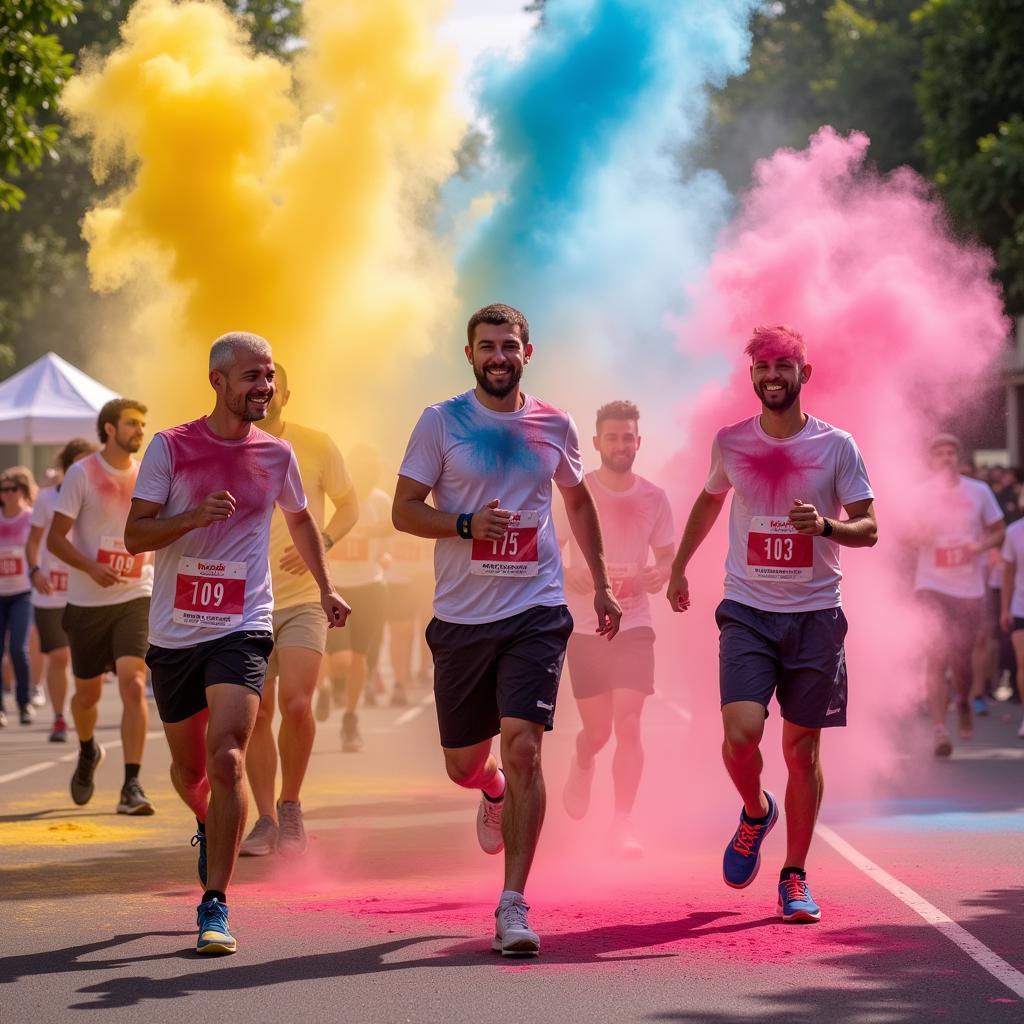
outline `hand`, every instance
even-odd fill
[[[613,595],[610,587],[606,586],[596,589],[594,603],[598,625],[596,632],[600,635],[605,636],[610,640],[618,633],[622,614],[621,608]]]
[[[662,570],[657,566],[648,566],[641,569],[637,582],[640,589],[649,594],[657,593],[665,583],[665,577]]]
[[[30,581],[34,589],[39,593],[43,595],[48,596],[53,593],[53,587],[48,576],[42,570],[38,570],[30,576]]]
[[[110,565],[97,562],[94,562],[86,572],[95,583],[102,588],[107,588],[120,582],[120,576]]]
[[[215,523],[225,521],[235,512],[236,502],[233,496],[227,490],[210,493],[192,512],[195,528],[205,528]]]
[[[670,574],[666,597],[671,607],[674,612],[685,612],[690,606],[690,598],[687,578],[683,570],[673,568]]]
[[[589,570],[584,567],[573,566],[565,569],[565,580],[567,588],[575,593],[586,594],[593,592],[593,581]]]
[[[1001,612],[1000,619],[1000,626],[1003,631],[1011,634],[1013,625],[1013,616],[1009,611]]]
[[[284,551],[279,562],[280,569],[294,575],[301,575],[309,572],[308,568],[294,545],[289,545]]]
[[[499,540],[505,535],[512,517],[512,512],[501,508],[499,499],[494,499],[473,514],[471,525],[472,538],[480,540]]]
[[[822,534],[824,530],[824,519],[818,514],[818,510],[812,505],[805,503],[800,499],[795,499],[793,508],[789,512],[789,521],[798,533],[806,535],[817,536]]]
[[[328,618],[328,628],[339,628],[344,627],[351,612],[351,606],[333,589],[321,595],[321,606]]]

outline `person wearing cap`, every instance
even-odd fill
[[[967,741],[973,736],[973,712],[970,700],[972,676],[972,651],[984,618],[986,552],[1003,544],[1005,529],[1003,513],[988,483],[961,475],[960,466],[963,449],[958,437],[944,432],[932,438],[927,449],[930,475],[915,496],[913,542],[917,549],[915,594],[934,628],[926,655],[929,710],[934,728],[934,756],[948,757],[954,749],[946,722],[950,700],[949,674],[956,697],[959,737]]]

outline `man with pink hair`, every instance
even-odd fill
[[[732,488],[725,594],[715,613],[720,632],[720,684],[726,768],[743,801],[739,825],[723,855],[724,882],[735,889],[750,885],[760,868],[760,846],[777,821],[779,810],[775,797],[762,787],[761,739],[771,697],[776,696],[783,716],[783,751],[788,771],[786,796],[787,852],[780,876],[778,910],[784,922],[815,922],[822,914],[808,887],[805,866],[823,791],[820,751],[821,728],[846,725],[847,678],[844,645],[847,623],[841,607],[838,547],[870,547],[878,541],[873,494],[859,451],[851,435],[802,411],[799,394],[812,375],[802,336],[787,326],[756,327],[747,348],[752,385],[761,405],[760,414],[719,430],[713,443],[710,474],[691,511],[672,569],[666,597],[674,611],[683,612],[691,605],[686,566],[714,524]]]

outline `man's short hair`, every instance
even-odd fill
[[[959,456],[963,456],[963,447],[961,441],[956,435],[947,432],[934,435],[930,440],[928,446],[928,451],[930,455],[937,447],[948,445],[956,449]]]
[[[243,351],[255,356],[272,356],[271,347],[265,339],[258,335],[246,332],[229,332],[216,340],[210,348],[209,371],[227,372],[237,359],[238,353]]]
[[[277,390],[283,393],[288,390],[288,376],[285,367],[275,359],[274,363],[275,371],[275,378]]]
[[[75,438],[66,443],[62,449],[57,453],[56,460],[61,469],[62,473],[66,474],[71,465],[81,456],[95,452],[98,448],[95,444],[84,438]]]
[[[793,358],[802,366],[807,362],[806,344],[801,334],[791,327],[784,325],[763,325],[754,328],[745,350],[746,355],[752,360],[776,358]]]
[[[140,402],[130,399],[118,398],[111,400],[104,404],[99,413],[97,423],[97,431],[101,444],[106,444],[107,438],[105,431],[105,425],[109,423],[116,429],[122,414],[125,410],[131,409],[139,411],[144,415],[148,413],[147,407]]]
[[[596,419],[596,431],[599,435],[602,422],[609,420],[629,420],[639,423],[639,410],[635,403],[627,400],[616,400],[603,405],[597,410]]]
[[[495,325],[507,324],[520,327],[520,336],[525,346],[529,341],[529,325],[526,316],[521,312],[513,307],[501,303],[488,305],[476,311],[469,319],[467,326],[467,335],[469,346],[473,345],[475,329],[478,324],[485,323]]]

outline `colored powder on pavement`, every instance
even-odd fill
[[[160,427],[204,413],[214,398],[205,377],[209,343],[227,330],[248,330],[265,335],[289,370],[295,419],[326,427],[387,424],[389,411],[376,398],[390,375],[428,347],[429,327],[453,295],[450,264],[426,227],[437,188],[451,171],[463,125],[450,98],[450,56],[433,38],[441,7],[435,2],[308,0],[303,6],[305,47],[291,64],[254,52],[245,31],[221,6],[196,0],[141,0],[127,17],[120,48],[70,82],[64,100],[76,130],[90,138],[96,170],[105,180],[124,181],[84,222],[93,284],[100,291],[125,289],[139,308],[105,355],[117,370],[106,375],[150,403],[150,422]]]
[[[144,834],[140,829],[126,826],[101,824],[84,821],[60,821],[33,820],[8,822],[0,832],[0,846],[28,846],[37,847],[87,844],[93,845],[135,843]]]

